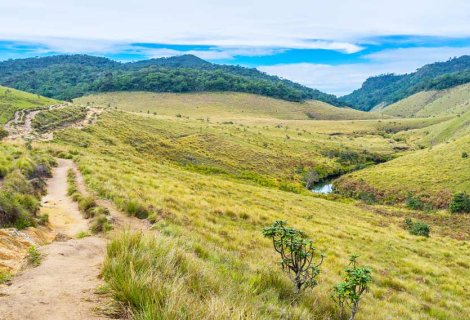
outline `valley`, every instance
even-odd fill
[[[373,277],[356,319],[465,319],[470,312],[470,255],[470,214],[454,209],[460,194],[470,193],[470,125],[470,93],[466,84],[432,91],[421,91],[368,112],[311,99],[297,101],[249,92],[216,91],[174,92],[125,91],[86,92],[67,102],[36,96],[11,89],[10,94],[29,101],[15,103],[9,95],[3,123],[6,134],[0,145],[0,229],[0,263],[0,319],[325,319],[338,319],[338,310],[330,289],[339,281],[351,255],[359,255],[361,264],[370,267]],[[287,275],[281,269],[271,241],[263,236],[262,230],[276,221],[287,221],[289,225],[304,231],[325,256],[316,287],[297,293]],[[406,218],[427,225],[430,236],[414,235],[406,226]],[[27,240],[14,242],[16,236]]]

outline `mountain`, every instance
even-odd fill
[[[350,94],[342,97],[339,100],[353,108],[368,111],[377,106],[382,106],[391,104],[421,91],[438,90],[446,89],[470,82],[470,56],[463,56],[451,59],[445,62],[438,62],[423,66],[413,73],[401,75],[389,74],[381,75],[369,78],[365,81],[360,89],[356,90]]]
[[[106,58],[83,55],[60,55],[56,56],[11,60],[0,62],[0,84],[21,90],[35,93],[48,97],[65,100],[76,98],[90,93],[118,91],[184,92],[221,91],[228,91],[252,93],[291,101],[318,100],[337,106],[345,106],[334,95],[330,95],[275,76],[268,75],[255,69],[235,66],[213,64],[192,55],[184,55],[166,58],[153,59],[135,62],[121,63]]]

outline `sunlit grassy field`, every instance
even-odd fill
[[[225,92],[226,93],[190,93],[184,94],[137,92],[114,92],[87,96],[76,99],[77,103],[93,105],[102,105],[127,111],[147,113],[154,113],[171,116],[178,114],[195,118],[205,118],[232,120],[247,118],[273,118],[289,120],[299,120],[312,119],[322,120],[377,119],[383,117],[378,114],[369,113],[347,108],[338,108],[320,101],[307,101],[303,103],[297,103],[250,94]]]
[[[350,254],[359,254],[361,263],[372,266],[374,279],[371,292],[365,296],[357,319],[464,319],[470,312],[470,278],[467,274],[470,264],[468,241],[453,239],[437,225],[431,225],[431,238],[411,236],[402,228],[403,218],[397,215],[380,215],[351,200],[343,199],[330,200],[317,197],[301,188],[300,168],[320,167],[331,170],[340,165],[336,158],[325,156],[324,152],[338,148],[395,156],[405,145],[388,137],[384,125],[388,125],[391,132],[401,130],[405,124],[415,128],[441,121],[416,119],[386,122],[372,121],[283,121],[280,127],[278,119],[248,119],[244,122],[225,123],[211,119],[197,120],[188,113],[189,119],[172,115],[135,115],[114,111],[104,113],[96,124],[81,130],[71,129],[56,133],[53,144],[41,144],[42,148],[70,151],[85,177],[86,183],[98,196],[112,200],[124,212],[148,218],[155,222],[154,230],[144,235],[126,233],[116,236],[109,246],[103,274],[116,298],[129,305],[136,319],[335,319],[337,315],[330,294],[332,285],[338,282]],[[270,242],[262,237],[261,229],[276,220],[286,220],[292,225],[305,231],[327,255],[319,280],[319,286],[305,293],[293,304],[294,290],[287,276],[281,272]],[[419,151],[416,158],[425,152],[435,152],[437,157],[448,152],[454,166],[455,150],[436,149]],[[411,154],[390,162],[406,160]],[[439,180],[429,176],[430,184]],[[458,144],[469,144],[466,139]]]
[[[34,94],[28,93],[13,89],[0,86],[0,125],[4,124],[13,118],[15,111],[40,107],[42,106],[54,104],[59,102],[56,100],[47,98]]]
[[[398,117],[423,117],[440,116],[460,114],[470,110],[470,83],[452,88],[438,91],[425,91],[417,93],[382,109],[376,112],[386,115]]]
[[[414,195],[419,196],[439,207],[448,205],[453,194],[459,192],[470,192],[470,160],[461,154],[470,150],[470,135],[465,135],[464,137],[410,154],[370,168],[344,176],[337,181],[337,187],[348,193],[352,192],[359,193],[363,192],[372,194],[376,198],[387,201],[399,200],[403,201],[410,192]]]

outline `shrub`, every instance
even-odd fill
[[[362,295],[369,290],[369,286],[372,280],[371,269],[367,267],[357,267],[356,262],[358,257],[354,255],[350,257],[350,264],[345,270],[346,274],[344,281],[336,285],[333,289],[332,297],[338,305],[339,309],[339,320],[345,319],[345,309],[347,306],[350,310],[351,315],[348,320],[354,320],[359,309],[359,305]]]
[[[468,158],[468,153],[466,152],[462,152],[462,153],[461,157],[464,158]]]
[[[465,192],[461,192],[454,195],[449,206],[449,210],[453,213],[469,213],[470,211],[470,196]]]
[[[414,210],[422,210],[424,207],[424,203],[420,200],[422,199],[413,196],[411,192],[409,193],[408,194],[406,199],[406,203],[405,201],[407,207]]]
[[[410,218],[406,218],[404,222],[404,228],[409,231],[410,234],[420,236],[429,237],[430,233],[430,227],[425,223],[417,221],[415,222]]]
[[[303,288],[314,287],[318,284],[316,279],[320,272],[320,266],[323,262],[325,256],[321,253],[317,262],[314,261],[317,249],[313,246],[313,242],[309,239],[306,236],[302,231],[286,226],[286,222],[280,221],[275,221],[272,226],[263,229],[263,235],[268,238],[272,239],[273,245],[276,252],[281,255],[281,267],[289,276],[295,287],[296,293],[300,293]]]

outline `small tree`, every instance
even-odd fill
[[[323,262],[325,256],[322,254],[316,255],[317,249],[313,246],[313,241],[307,238],[304,232],[287,226],[287,223],[283,221],[275,221],[272,226],[263,229],[263,235],[272,239],[275,251],[281,255],[281,267],[289,276],[295,287],[296,293],[300,293],[303,288],[314,287],[318,284],[316,278],[320,273],[320,266]],[[314,261],[316,256],[318,256],[318,261]]]
[[[356,263],[358,256],[352,254],[349,265],[345,270],[346,274],[344,281],[336,285],[333,289],[332,297],[338,305],[339,309],[339,313],[340,320],[344,320],[346,315],[345,310],[346,307],[350,308],[351,316],[350,314],[349,320],[354,320],[359,308],[359,303],[363,294],[368,291],[370,282],[372,281],[371,269],[367,267],[358,267]]]

